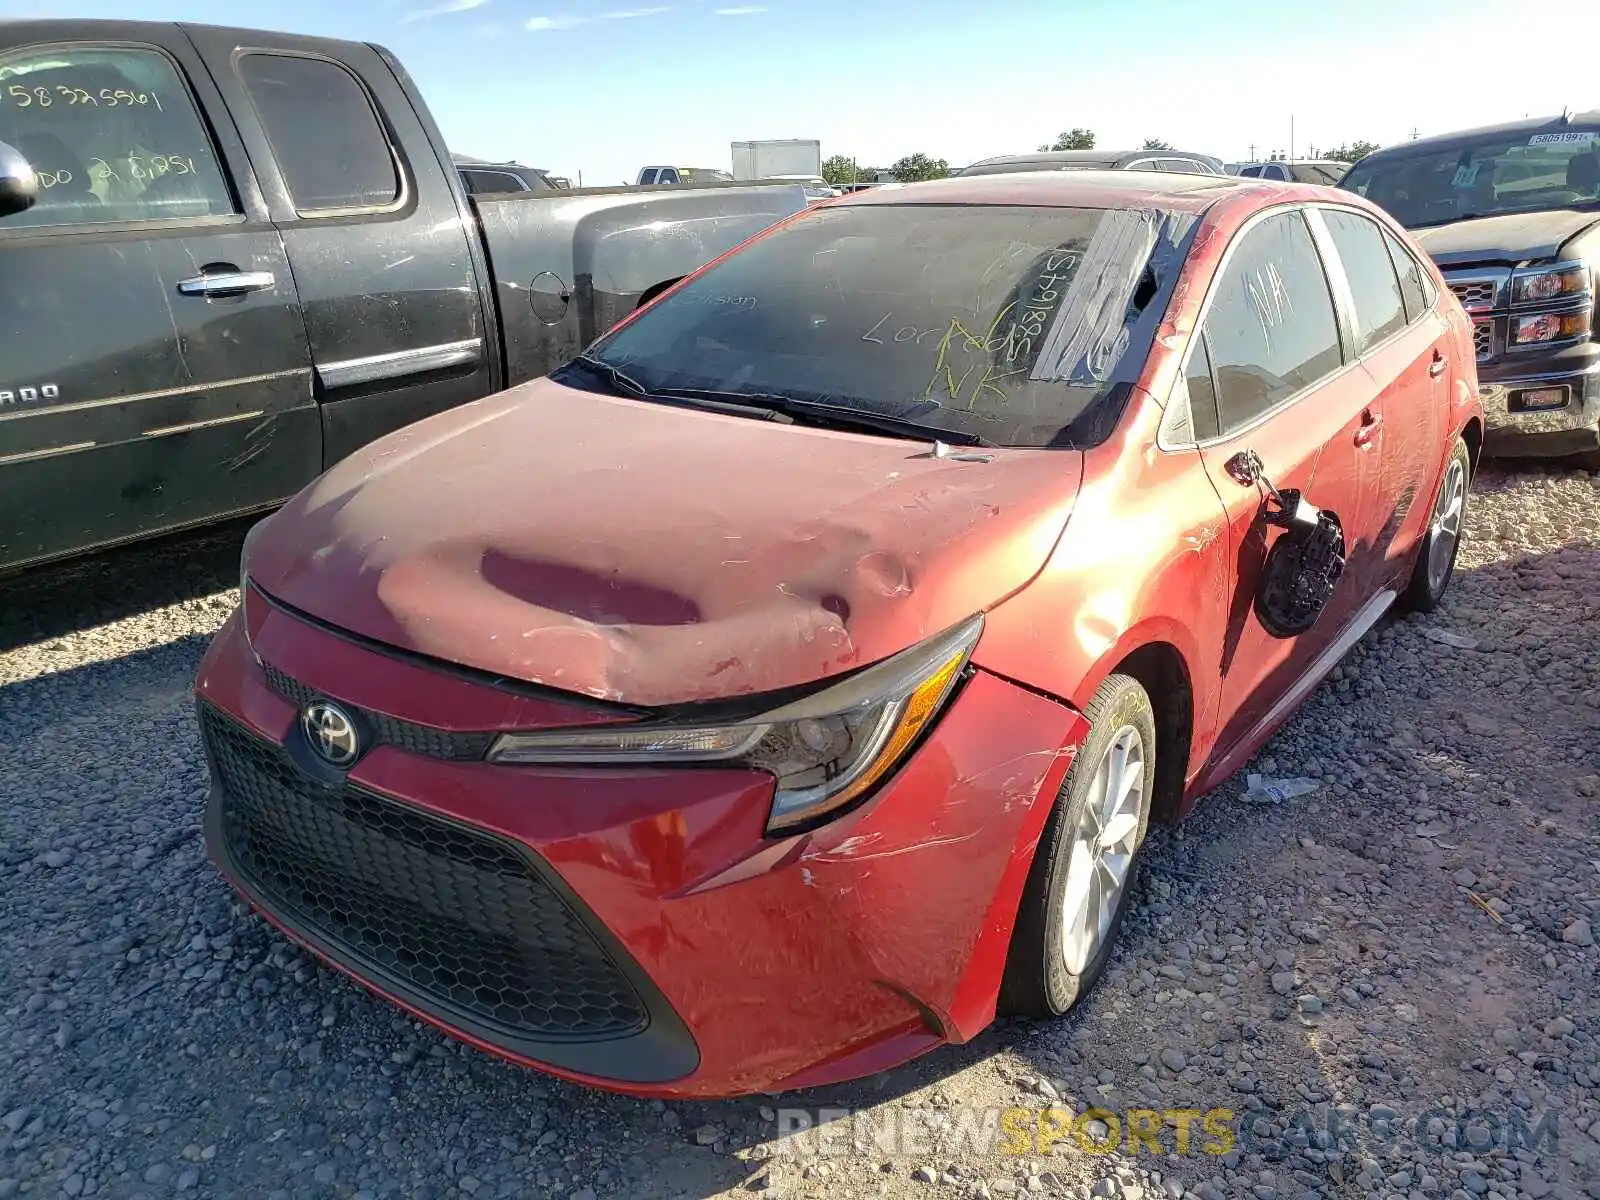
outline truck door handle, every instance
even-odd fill
[[[1432,362],[1429,368],[1429,373],[1431,377],[1437,377],[1443,374],[1447,365],[1447,359],[1445,355],[1436,349],[1433,354]]]
[[[189,296],[206,296],[233,295],[272,289],[275,285],[275,276],[270,272],[254,272],[228,271],[201,275],[180,281],[177,288],[181,294]]]
[[[1354,442],[1356,446],[1363,448],[1370,446],[1377,436],[1383,422],[1382,415],[1369,410],[1363,412],[1361,426],[1354,435]]]

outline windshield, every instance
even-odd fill
[[[1567,208],[1600,202],[1600,129],[1573,129],[1557,132],[1486,137],[1445,149],[1368,158],[1356,164],[1340,184],[1384,207],[1405,226],[1414,228],[1503,213]]]
[[[1327,186],[1337,185],[1347,169],[1346,164],[1336,163],[1305,162],[1291,164],[1289,168],[1291,175],[1296,182]]]
[[[726,399],[779,397],[820,403],[998,445],[1035,447],[1090,444],[1108,433],[1145,358],[1195,217],[1159,211],[997,206],[860,205],[818,209],[740,250],[596,343],[590,354],[651,391],[699,389]]]

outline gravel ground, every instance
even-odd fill
[[[1477,484],[1459,576],[1442,612],[1375,630],[1250,769],[1270,776],[1315,778],[1319,790],[1278,805],[1251,802],[1230,782],[1181,830],[1154,833],[1138,906],[1103,984],[1077,1015],[1049,1026],[1010,1023],[899,1071],[825,1093],[673,1107],[593,1093],[499,1063],[437,1035],[310,961],[240,907],[206,862],[198,832],[204,780],[188,689],[207,638],[231,608],[240,529],[105,557],[0,587],[0,1197],[39,1195],[706,1197],[761,1192],[792,1197],[1241,1196],[1600,1198],[1600,476],[1489,470]],[[1007,1129],[1080,1123],[1046,1153],[1011,1154],[972,1135],[1004,1109]],[[779,1137],[779,1125],[847,1106],[865,1116],[829,1122],[832,1142]],[[1176,1153],[1177,1110],[1227,1110],[1218,1141],[1195,1118],[1188,1153]],[[1159,1110],[1160,1142],[1129,1145],[1124,1124],[1130,1109]]]

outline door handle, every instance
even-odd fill
[[[1436,378],[1443,374],[1446,368],[1448,360],[1444,354],[1436,349],[1433,354],[1432,362],[1429,368],[1429,375]]]
[[[1368,448],[1376,438],[1383,423],[1383,417],[1379,414],[1367,409],[1362,415],[1362,422],[1361,426],[1354,435],[1354,442],[1357,447]]]
[[[253,272],[229,271],[201,275],[180,281],[177,288],[181,294],[188,296],[204,296],[233,295],[272,289],[275,285],[275,276],[270,272]]]

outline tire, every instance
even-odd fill
[[[1399,607],[1408,611],[1426,613],[1434,611],[1440,603],[1452,580],[1464,526],[1471,479],[1470,453],[1464,440],[1458,438],[1447,461],[1438,492],[1433,500],[1427,530],[1419,544],[1410,579],[1399,600]]]
[[[1091,722],[1090,732],[1068,772],[1042,836],[1021,901],[1001,991],[1001,1010],[1018,1016],[1053,1017],[1066,1013],[1090,991],[1110,957],[1132,892],[1151,811],[1157,743],[1153,707],[1142,685],[1130,676],[1112,675],[1103,683],[1084,712]],[[1087,880],[1103,882],[1088,824],[1089,815],[1109,810],[1117,816],[1111,832],[1133,825],[1130,837],[1114,842],[1127,845],[1120,886],[1115,888],[1095,939],[1080,936],[1087,922],[1069,921],[1066,911],[1069,884],[1077,895]],[[1136,744],[1141,764],[1137,781],[1119,791],[1120,807],[1109,804],[1107,767],[1115,748],[1126,750]]]

